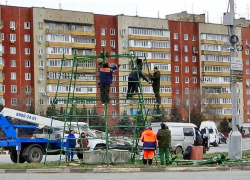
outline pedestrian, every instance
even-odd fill
[[[83,152],[88,150],[88,147],[87,147],[89,143],[89,142],[85,135],[85,132],[82,132],[80,136],[80,137],[77,142],[80,146],[79,150],[78,151],[78,157],[79,159],[83,159]]]
[[[195,146],[201,146],[203,142],[202,136],[199,130],[200,129],[195,129],[196,137],[194,143]]]
[[[114,71],[119,68],[120,65],[115,65],[114,67],[110,68],[108,63],[104,63],[100,69],[99,68],[100,80],[100,95],[102,104],[108,104],[110,102],[110,98],[109,94],[110,90],[110,86],[112,82],[113,74]]]
[[[136,92],[137,94],[138,90],[138,86],[140,78],[144,78],[142,79],[148,82],[150,81],[142,74],[141,70],[138,71],[138,72],[135,70],[133,71],[129,74],[128,81],[127,99],[131,99],[135,93]]]
[[[70,157],[71,157],[71,161],[74,161],[73,156],[74,156],[74,152],[76,144],[75,133],[75,131],[73,130],[71,130],[69,135],[68,135],[66,143],[67,145],[67,155],[66,160],[69,161],[70,161]]]
[[[161,164],[162,165],[164,165],[164,163],[169,164],[170,160],[170,155],[171,139],[171,132],[167,126],[163,123],[161,125],[161,129],[158,131],[157,136],[158,143],[159,149],[159,153]]]
[[[147,164],[152,165],[153,160],[154,156],[154,152],[157,146],[157,135],[153,132],[152,127],[148,127],[141,135],[140,139],[143,143],[143,148],[144,152],[143,159],[143,164],[145,165]]]
[[[157,106],[158,111],[159,109],[159,105],[161,104],[160,89],[160,70],[159,72],[158,67],[154,67],[154,72],[152,77],[152,74],[150,78],[152,82],[152,85],[153,91],[155,95]]]

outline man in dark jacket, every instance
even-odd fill
[[[129,74],[128,81],[127,99],[132,98],[132,97],[136,91],[137,93],[138,91],[138,90],[137,86],[139,82],[139,79],[140,78],[142,78],[146,81],[149,82],[149,80],[144,76],[140,70],[137,73],[136,69],[135,71],[133,71]],[[138,75],[139,77],[138,79]]]
[[[115,70],[119,68],[119,64],[117,67],[117,65],[111,68],[109,67],[108,63],[104,63],[100,69],[99,68],[100,82],[100,95],[102,104],[108,104],[110,102],[110,98],[109,94],[110,90],[110,84],[112,83],[113,73]]]
[[[66,141],[68,154],[67,153],[67,157],[66,157],[69,162],[70,159],[70,155],[71,157],[71,161],[74,161],[73,157],[74,155],[74,151],[76,144],[75,134],[74,136],[75,133],[74,130],[71,130],[69,135],[68,136]]]
[[[157,136],[158,143],[159,149],[159,153],[160,157],[161,165],[165,165],[164,164],[165,161],[167,165],[169,162],[169,156],[171,144],[171,132],[168,128],[163,122],[161,125],[161,129],[158,131]]]
[[[152,80],[152,85],[156,100],[157,104],[157,108],[159,109],[159,105],[161,104],[160,89],[160,72],[157,67],[154,67],[154,72],[150,79]]]

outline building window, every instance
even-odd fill
[[[2,48],[2,53],[4,53],[5,49],[3,45]]]
[[[189,52],[188,51],[188,46],[186,45],[185,44],[184,49],[185,53]]]
[[[49,29],[52,30],[56,30],[56,24],[54,23],[49,23]]]
[[[192,62],[196,62],[196,56],[192,56]]]
[[[29,60],[25,60],[25,67],[30,67],[30,61]]]
[[[26,86],[25,89],[26,89],[26,93],[31,93],[31,86]]]
[[[127,81],[127,76],[123,76],[123,81]]]
[[[13,30],[15,30],[15,22],[14,21],[10,21],[10,28]]]
[[[189,73],[189,67],[187,66],[185,66],[185,73]]]
[[[16,67],[16,60],[11,60],[11,67]]]
[[[17,93],[17,86],[15,85],[11,85],[11,93]]]
[[[192,41],[196,41],[196,36],[194,34],[192,37]]]
[[[77,31],[77,26],[75,25],[71,25],[71,30],[73,31]]]
[[[175,66],[175,69],[174,67],[175,72],[179,72],[179,66]]]
[[[246,69],[246,74],[249,74],[249,69]]]
[[[38,42],[41,43],[43,42],[43,35],[39,35],[38,38]]]
[[[38,48],[38,54],[39,56],[43,56],[44,52],[44,49],[42,48]]]
[[[31,106],[31,99],[26,99],[26,106]]]
[[[106,46],[106,40],[101,40],[101,46]]]
[[[111,47],[115,48],[115,40],[111,40],[110,43]]]
[[[11,104],[12,106],[16,106],[17,104],[17,98],[11,98]]]
[[[179,83],[179,77],[175,77],[175,83]]]
[[[115,35],[115,29],[110,29],[110,35]]]
[[[89,32],[90,31],[90,27],[88,26],[83,26],[83,32]]]
[[[176,88],[175,90],[175,94],[179,94],[179,88]]]
[[[24,28],[26,29],[30,29],[30,22],[24,22]]]
[[[197,74],[197,67],[193,67],[192,70],[192,72],[193,74]]]
[[[16,47],[10,47],[10,54],[16,54]]]
[[[176,33],[174,33],[174,39],[178,39],[178,34]]]
[[[4,39],[4,33],[1,33],[1,38],[3,42]]]
[[[105,35],[105,29],[103,28],[101,28],[101,35]]]
[[[178,62],[178,55],[176,55],[174,57],[176,62],[177,60]]]
[[[176,102],[175,103],[176,105],[180,105],[180,99],[178,98],[176,98]]]
[[[116,116],[116,111],[114,110],[112,110],[112,115],[115,116]]]
[[[43,22],[38,22],[38,29],[43,29]]]
[[[122,45],[124,49],[125,48],[127,47],[127,42],[126,41],[122,41]]]
[[[44,74],[43,73],[39,73],[39,80],[44,80]]]
[[[24,41],[26,42],[30,42],[30,35],[24,35]]]
[[[128,68],[127,64],[123,64],[122,66],[123,70],[127,70],[127,66]]]
[[[10,34],[10,40],[12,43],[16,41],[16,34]]]
[[[125,35],[126,33],[126,29],[122,29],[121,31],[121,35]]]
[[[178,51],[178,45],[174,45],[174,51]]]
[[[44,91],[44,86],[39,86],[39,92],[43,93]]]
[[[127,87],[123,87],[123,93],[127,93]]]
[[[246,63],[246,65],[249,65],[249,60],[247,58]]]
[[[11,80],[16,80],[16,72],[11,72]]]
[[[111,52],[110,55],[115,55],[115,52]],[[113,59],[115,59],[115,57],[110,57]]]
[[[188,34],[184,34],[184,40],[188,40]]]
[[[44,101],[45,102],[43,98],[41,98],[40,100],[39,98],[39,103],[40,105],[44,105]]]
[[[188,56],[185,56],[185,62],[188,62]]]
[[[40,60],[39,63],[39,68],[44,68],[44,61]]]
[[[69,30],[69,25],[67,24],[62,24],[62,29],[65,30]]]
[[[249,55],[249,49],[245,49],[245,54],[248,55]]]
[[[116,87],[111,87],[111,93],[116,93]]]
[[[187,88],[185,88],[185,94],[189,94],[189,89]]]
[[[31,73],[25,73],[25,80],[31,80]]]
[[[25,48],[25,55],[29,55],[30,53],[30,48]]]
[[[187,76],[185,79],[185,83],[189,83],[189,78]]]

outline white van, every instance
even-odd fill
[[[219,139],[218,130],[215,123],[212,121],[203,121],[200,126],[200,130],[204,129],[205,127],[208,128],[210,136],[210,144],[214,145],[215,146],[219,146]]]
[[[189,145],[193,145],[196,138],[195,132],[195,128],[197,128],[197,126],[191,123],[165,123],[169,128],[169,129],[171,132],[171,147],[173,151],[177,154],[182,154],[186,149]],[[151,125],[154,132],[157,133],[160,128],[161,130],[160,124],[162,123],[160,122],[158,123],[152,123]]]

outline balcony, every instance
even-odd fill
[[[170,37],[164,37],[150,36],[135,35],[129,35],[128,38],[131,39],[147,40],[151,40],[164,41],[170,41]]]
[[[54,30],[46,29],[46,33],[49,34],[69,34],[73,35],[86,36],[90,36],[94,37],[95,36],[95,32],[93,31],[86,32],[82,31],[78,31],[66,30]]]

